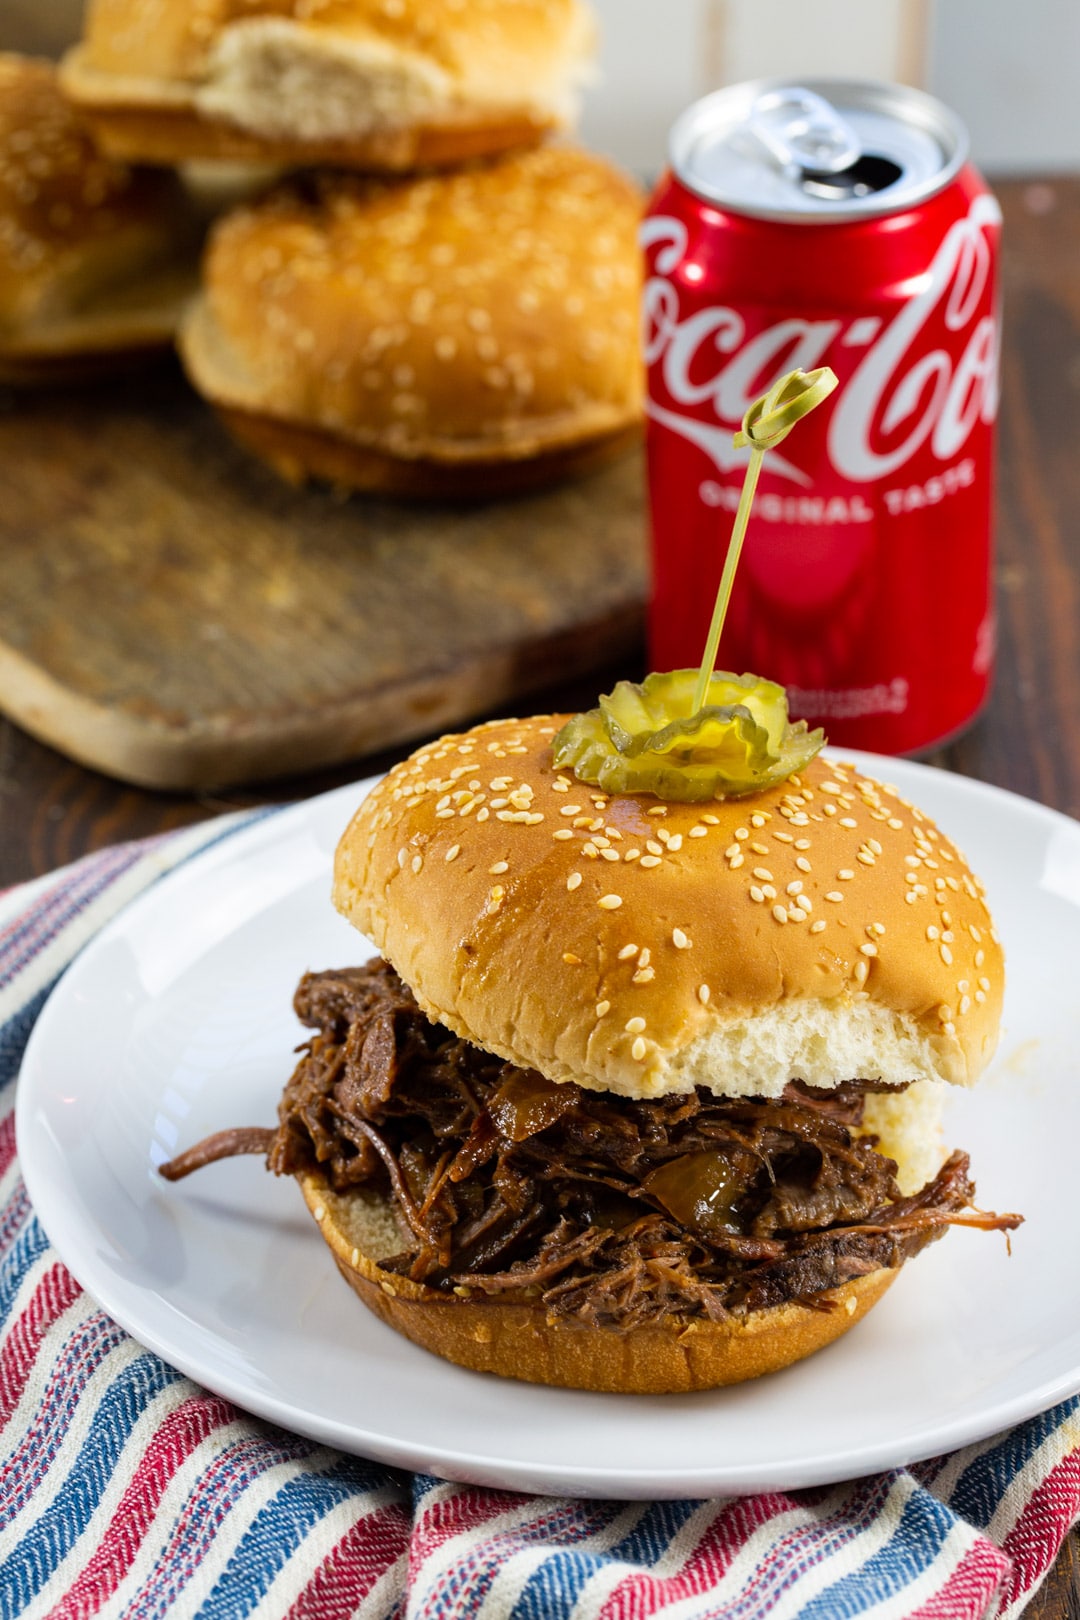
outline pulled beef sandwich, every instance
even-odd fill
[[[305,975],[295,1005],[312,1034],[281,1101],[277,1131],[224,1132],[164,1167],[171,1178],[232,1152],[266,1152],[271,1170],[295,1176],[343,1275],[373,1312],[416,1342],[464,1366],[541,1383],[619,1392],[685,1391],[736,1382],[783,1367],[836,1339],[881,1297],[903,1263],[955,1224],[1010,1230],[1020,1217],[976,1211],[966,1155],[940,1149],[933,1107],[942,1082],[970,1085],[994,1052],[1002,997],[1003,957],[979,884],[954,845],[894,791],[820,758],[789,780],[748,798],[698,805],[603,793],[554,768],[551,745],[559,718],[491,723],[429,746],[395,769],[362,803],[336,851],[334,901],[383,954],[365,966]]]

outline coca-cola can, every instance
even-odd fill
[[[690,107],[673,128],[670,163],[645,218],[644,340],[648,374],[648,452],[653,564],[649,660],[655,669],[686,667],[699,662],[748,454],[732,448],[732,435],[749,405],[788,370],[832,366],[840,387],[766,458],[720,648],[721,665],[766,676],[787,685],[791,714],[823,726],[832,742],[894,753],[924,751],[962,729],[987,696],[995,633],[990,573],[994,418],[998,399],[997,255],[1001,209],[967,158],[966,131],[949,109],[913,88],[851,81],[760,81],[726,88]]]

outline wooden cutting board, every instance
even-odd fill
[[[639,641],[646,584],[641,459],[634,453],[586,479],[531,496],[463,507],[398,504],[288,488],[234,445],[170,367],[97,390],[0,397],[0,708],[33,734],[81,762],[138,785],[179,790],[231,785],[337,764],[494,710],[510,711],[531,692],[633,655]]]

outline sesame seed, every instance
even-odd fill
[[[650,807],[646,813],[650,816],[660,817],[667,815],[667,807],[662,805]]]
[[[803,885],[801,880],[794,880],[786,885],[786,893],[790,895],[799,895],[802,891]]]
[[[646,1021],[643,1017],[635,1016],[629,1019],[624,1026],[627,1033],[636,1034],[644,1031],[646,1027]]]
[[[654,840],[648,840],[646,843],[646,848],[649,853],[656,856],[661,856],[663,852],[663,846]]]
[[[875,934],[880,937],[884,935],[886,931],[885,926],[880,923],[874,923],[867,926],[867,932]]]
[[[795,905],[805,913],[810,913],[813,909],[813,905],[811,899],[805,894],[801,894],[796,897]]]
[[[794,847],[799,850],[805,850],[811,847],[810,840],[806,838],[802,838],[795,840]]]
[[[759,813],[751,816],[751,825],[757,828],[763,827],[766,823],[766,817]]]
[[[945,1023],[952,1019],[952,1008],[946,1004],[941,1004],[937,1010],[937,1015],[940,1022]]]
[[[715,815],[707,812],[702,814],[701,820],[711,826],[715,826],[719,825],[719,818]],[[764,817],[757,817],[753,819],[755,825],[764,825]]]
[[[794,844],[794,835],[777,829],[773,831],[772,836],[778,841]]]
[[[777,892],[775,888],[772,884],[763,884],[762,891],[766,899],[772,901],[777,900]]]
[[[591,859],[596,859],[599,855],[599,851],[593,842],[587,841],[582,847],[582,853],[587,857]]]
[[[489,869],[489,875],[500,875],[508,870],[509,863],[504,860],[494,863]]]
[[[887,822],[890,829],[895,830],[902,830],[903,826],[903,822],[898,818],[894,817],[890,817]]]
[[[708,1004],[711,994],[710,988],[708,984],[703,983],[699,987],[697,992],[699,1001],[704,1005]]]
[[[565,805],[560,807],[559,814],[563,816],[571,816],[579,814],[581,810],[581,805]]]
[[[689,830],[688,836],[692,838],[700,838],[706,836],[708,831],[706,826],[696,825]]]
[[[634,956],[638,955],[639,947],[633,943],[628,943],[621,948],[618,953],[618,960],[626,960]]]
[[[843,894],[838,891],[830,891],[824,895],[825,900],[836,903],[842,902],[844,898]]]
[[[634,1041],[631,1050],[631,1055],[634,1060],[638,1062],[644,1061],[646,1055],[647,1049],[646,1043],[642,1037],[638,1036]]]
[[[857,822],[854,818],[848,817],[841,817],[839,823],[841,825],[847,828],[853,829],[857,827]]]
[[[637,969],[632,978],[632,982],[637,984],[650,982],[655,976],[655,969],[650,966]]]
[[[646,855],[640,858],[640,865],[645,868],[650,868],[660,865],[661,861],[660,857],[653,855]]]
[[[819,919],[812,924],[810,930],[809,930],[811,934],[817,934],[824,930],[826,926],[824,919]]]
[[[749,844],[749,849],[756,854],[765,855],[769,854],[769,845],[759,842],[753,842]]]
[[[778,923],[786,923],[788,919],[786,907],[778,903],[772,907],[772,915]]]
[[[397,861],[399,868],[403,869],[409,856],[406,848],[400,848],[397,855]]]
[[[600,852],[602,858],[609,861],[618,862],[621,858],[618,851],[608,848],[603,848]]]
[[[578,871],[573,871],[567,876],[566,885],[567,890],[571,892],[577,888],[582,883],[582,874]]]
[[[874,957],[878,955],[878,948],[876,944],[872,942],[867,942],[859,947],[861,954],[867,957]]]
[[[942,961],[947,965],[952,965],[953,961],[953,955],[951,950],[947,944],[942,943],[939,948]]]
[[[581,965],[582,959],[574,953],[570,952],[564,952],[562,960],[569,965]]]
[[[741,852],[730,858],[729,867],[732,871],[741,867],[744,863],[744,857]]]
[[[423,859],[421,855],[417,854],[412,858],[411,865],[411,869],[414,874],[418,874],[421,870],[423,865]]]
[[[961,1000],[959,1006],[959,1014],[964,1015],[969,1012],[971,1005],[971,999],[968,995],[964,995]]]
[[[861,849],[856,853],[856,858],[860,863],[870,866],[876,864],[876,858],[869,850]]]
[[[632,862],[640,858],[640,851],[636,848],[631,848],[624,854],[624,859],[627,863]]]
[[[460,845],[454,843],[446,852],[444,858],[446,862],[454,861],[460,853]]]
[[[682,929],[676,927],[672,933],[672,942],[677,949],[688,949],[691,945],[691,941]]]
[[[749,892],[751,899],[755,902],[760,903],[764,901],[765,897],[764,891],[759,887],[755,885],[750,888]]]
[[[651,960],[651,950],[647,947],[642,947],[638,955],[639,966],[643,967],[648,966]]]
[[[456,812],[451,808],[446,808],[435,812],[436,819],[452,819]]]
[[[985,992],[989,992],[991,985],[990,978],[983,976],[978,981],[979,987]]]
[[[770,870],[763,867],[757,867],[753,869],[753,876],[761,881],[772,881],[774,875]]]
[[[857,982],[861,985],[865,983],[869,970],[869,963],[863,959],[856,963],[854,971],[854,976]]]
[[[610,1001],[605,999],[598,1002],[595,1010],[597,1018],[603,1018],[610,1011]]]
[[[741,853],[739,843],[732,843],[724,851],[725,858],[730,859]]]
[[[571,829],[565,828],[556,830],[552,835],[554,839],[564,841],[572,838],[573,834]]]
[[[812,869],[811,863],[803,855],[796,858],[795,864],[798,869],[806,873],[810,873]]]

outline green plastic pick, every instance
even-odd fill
[[[798,422],[826,398],[837,387],[838,380],[831,368],[823,367],[808,373],[796,369],[781,378],[767,394],[753,403],[744,416],[740,430],[732,437],[735,448],[750,446],[751,451],[733,527],[695,690],[695,709],[700,709],[705,701],[710,678],[715,667],[719,643],[765,451],[778,445]]]

